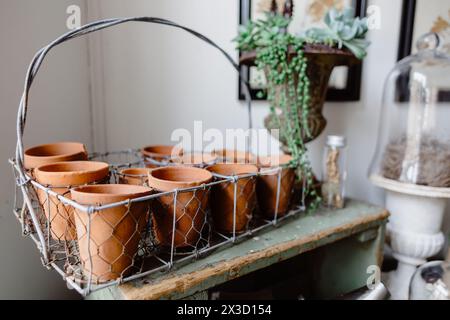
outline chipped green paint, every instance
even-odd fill
[[[356,290],[366,286],[368,280],[371,275],[369,266],[380,266],[382,262],[381,256],[384,240],[384,226],[378,227],[326,246],[324,251],[314,258],[316,268],[315,273],[315,296],[322,299],[330,299]],[[369,234],[374,237],[366,238]]]
[[[112,287],[92,293],[89,299],[110,299],[133,298],[126,295],[124,286],[143,289],[158,283],[213,266],[218,266],[225,261],[229,262],[236,259],[261,252],[282,244],[297,243],[305,239],[301,244],[292,246],[285,250],[259,258],[251,263],[241,265],[219,274],[213,274],[207,279],[190,287],[186,291],[180,292],[176,290],[162,297],[166,299],[181,299],[198,293],[235,278],[266,267],[322,246],[328,245],[342,239],[347,238],[365,231],[379,228],[384,230],[384,226],[387,216],[384,209],[355,200],[348,200],[344,209],[336,210],[322,209],[313,214],[307,215],[303,214],[276,228],[264,231],[245,241],[230,247],[219,250],[204,258],[181,267],[166,274],[153,274],[147,277],[116,287]],[[382,244],[380,239],[376,239],[376,246],[368,246],[368,250],[361,251],[362,256],[367,255],[364,261],[378,261]],[[385,233],[380,231],[378,238]]]

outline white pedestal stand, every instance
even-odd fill
[[[445,238],[441,231],[442,222],[444,217],[447,200],[450,196],[450,189],[428,187],[402,183],[377,176],[370,177],[376,185],[386,189],[386,207],[391,215],[387,228],[387,232],[394,257],[398,260],[398,268],[390,273],[387,285],[393,299],[409,299],[409,286],[411,278],[417,267],[425,262],[429,258],[438,253],[443,247]]]

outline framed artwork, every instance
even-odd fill
[[[401,25],[401,33],[398,56],[398,61],[409,55],[416,52],[415,44],[420,36],[429,32],[435,32],[440,34],[442,39],[444,42],[441,46],[441,50],[443,50],[450,54],[450,2],[439,0],[403,0],[402,18]]]
[[[416,45],[418,39],[423,35],[430,32],[435,32],[439,34],[443,42],[438,49],[450,54],[450,2],[439,0],[403,0],[402,16],[401,25],[399,46],[398,55],[398,61],[417,52]],[[397,98],[399,102],[406,102],[408,99],[408,79],[399,79],[398,85],[401,87]],[[450,91],[440,91],[438,100],[444,102],[450,102]]]
[[[320,27],[324,25],[323,18],[328,10],[332,7],[341,8],[348,6],[354,7],[356,16],[364,17],[366,14],[368,0],[293,0],[294,7],[293,10],[292,21],[289,27],[289,32],[294,34],[311,27]],[[334,69],[330,79],[327,95],[327,101],[341,102],[350,101],[359,101],[360,95],[362,72],[362,63],[351,67],[341,66]],[[240,25],[245,24],[250,20],[256,20],[263,17],[265,12],[270,11],[272,0],[240,0],[240,14],[239,21]],[[264,75],[255,67],[249,67],[241,65],[240,70],[241,76],[250,83],[250,92],[253,100],[265,100],[265,94]],[[245,100],[242,86],[239,82],[239,100]],[[285,0],[276,0],[278,8],[283,8]],[[260,96],[259,92],[262,92],[262,99]]]

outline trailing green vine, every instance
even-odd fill
[[[278,128],[284,127],[280,131],[293,158],[290,166],[297,168],[297,176],[303,183],[303,205],[305,198],[310,199],[307,210],[315,210],[321,201],[314,187],[314,175],[307,154],[307,148],[303,137],[311,137],[308,121],[310,110],[310,81],[307,73],[308,61],[304,53],[304,44],[309,43],[321,43],[331,46],[346,47],[359,58],[365,57],[368,42],[362,39],[367,31],[367,24],[365,19],[354,18],[353,9],[346,9],[341,12],[332,9],[327,13],[324,21],[328,28],[324,29],[314,28],[306,31],[300,35],[296,36],[287,32],[291,19],[275,13],[267,13],[265,19],[250,22],[246,25],[241,27],[239,35],[235,40],[240,51],[249,51],[256,50],[256,56],[255,63],[258,69],[265,72],[267,83],[267,97],[270,107],[270,111]],[[285,115],[284,121],[282,122],[278,111]],[[297,55],[289,55],[290,50],[294,51]]]

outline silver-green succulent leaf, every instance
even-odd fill
[[[267,13],[265,19],[261,19],[254,22],[250,21],[246,26],[241,27],[238,37],[233,40],[237,42],[238,50],[249,51],[283,42],[296,41],[300,41],[310,43],[320,43],[332,46],[336,46],[341,49],[345,47],[353,53],[357,58],[362,59],[366,56],[366,50],[370,43],[364,39],[368,29],[367,19],[363,18],[355,17],[353,8],[349,7],[339,11],[334,8],[330,9],[325,15],[324,20],[326,27],[322,28],[313,27],[307,30],[296,37],[287,33],[286,31],[291,21],[291,19],[278,14]]]
[[[328,28],[310,28],[300,35],[303,36],[307,42],[316,43],[323,43],[328,44],[332,43],[339,48],[345,47],[354,53],[357,58],[361,59],[366,56],[366,50],[370,43],[364,39],[368,29],[367,19],[365,18],[354,17],[354,10],[351,8],[347,8],[341,11],[331,8],[324,17],[324,22]]]

